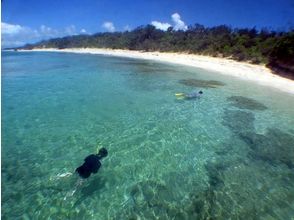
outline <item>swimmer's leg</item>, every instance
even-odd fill
[[[84,179],[79,178],[76,183],[73,190],[70,192],[68,192],[64,198],[65,201],[68,197],[69,197],[73,196],[78,189],[87,181]]]
[[[60,178],[69,177],[74,174],[70,172],[66,172],[66,173],[57,174],[57,178]]]
[[[50,179],[50,181],[55,181],[61,179],[61,178],[65,178],[69,177],[73,175],[74,174],[70,172],[67,172],[63,173],[59,173],[55,176],[51,176]]]

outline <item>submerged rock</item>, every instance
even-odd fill
[[[232,96],[228,98],[227,97],[227,101],[229,101],[231,105],[232,105],[238,108],[243,109],[254,110],[258,110],[262,111],[267,109],[267,107],[263,104],[253,99],[241,96]]]
[[[189,217],[188,219],[214,219],[212,215],[213,211],[213,207],[215,207],[216,197],[215,191],[210,187],[207,188],[207,189],[201,192],[191,194],[189,200],[190,200],[190,204],[189,204],[185,207],[185,211]]]
[[[242,111],[238,110],[227,110],[229,109],[225,110],[223,118],[223,122],[222,124],[229,128],[233,133],[238,135],[243,133],[250,132],[254,131],[254,123],[255,117],[253,113],[249,112]]]
[[[294,136],[284,132],[278,129],[269,128],[264,135],[252,132],[240,134],[240,138],[249,145],[252,150],[250,151],[249,155],[251,158],[266,161],[271,164],[282,163],[286,164],[290,168],[294,168]]]
[[[211,188],[216,189],[222,187],[224,184],[224,182],[221,176],[222,172],[228,167],[223,163],[207,163],[205,167],[208,174],[209,179],[208,183],[209,182]]]
[[[150,180],[146,180],[138,183],[132,186],[130,190],[130,202],[128,206],[124,208],[125,209],[118,213],[115,219],[121,219],[122,215],[126,219],[136,219],[140,218],[147,219],[185,219],[184,213],[181,212],[181,210],[177,204],[174,196],[174,192],[162,183]]]
[[[278,170],[272,169],[270,164],[266,163],[261,163],[259,161],[248,163],[246,159],[230,155],[226,156],[218,157],[207,163],[205,167],[207,172],[209,185],[205,190],[197,191],[197,185],[194,190],[189,195],[189,204],[186,204],[185,211],[190,219],[243,219],[245,215],[247,219],[283,219],[291,213],[293,200],[294,197],[292,184],[294,176],[292,170],[286,169]],[[266,194],[268,200],[262,200]],[[275,211],[272,211],[271,207],[275,207]],[[285,188],[286,184],[289,188]]]
[[[181,79],[183,80],[179,80],[179,83],[183,84],[187,86],[193,87],[208,88],[215,88],[226,85],[225,84],[225,83],[219,81],[211,80],[206,80],[190,79]]]
[[[248,155],[249,155],[249,158],[254,159],[265,161],[271,164],[284,163],[290,168],[294,168],[294,135],[281,131],[280,129],[268,128],[266,134],[260,134],[256,133],[254,126],[254,122],[255,118],[253,113],[243,111],[225,110],[223,118],[223,124],[231,130],[238,138],[246,143],[250,147]]]
[[[257,134],[254,125],[254,114],[249,112],[241,111],[226,110],[224,114],[224,118],[223,124],[229,128],[233,134],[228,143],[223,143],[224,147],[216,155],[212,160],[207,162],[205,166],[208,178],[208,187],[204,190],[198,191],[196,185],[194,190],[189,195],[189,200],[184,209],[190,219],[243,219],[245,215],[247,219],[286,219],[292,212],[293,197],[294,198],[292,182],[294,177],[292,169],[287,169],[284,164],[288,165],[289,168],[293,168],[294,152],[294,136],[278,129],[269,128],[265,134]],[[276,165],[281,164],[282,169],[271,165]],[[266,194],[267,200],[262,200]],[[228,148],[230,153],[226,152]],[[275,207],[274,212],[272,207]]]

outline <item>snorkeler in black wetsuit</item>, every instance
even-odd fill
[[[99,169],[101,166],[100,160],[108,155],[108,153],[106,149],[105,148],[101,148],[98,153],[99,154],[92,154],[88,156],[84,159],[85,162],[79,167],[76,170],[80,177],[84,178],[88,178],[91,174],[92,173],[97,173]]]

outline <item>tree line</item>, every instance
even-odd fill
[[[189,26],[187,31],[175,30],[171,27],[166,31],[160,30],[151,25],[141,26],[131,31],[108,33],[98,33],[91,35],[78,35],[52,39],[39,42],[35,44],[27,44],[21,49],[46,48],[56,48],[60,49],[71,48],[105,48],[120,49],[167,52],[180,52],[230,58],[239,61],[247,61],[256,64],[262,63],[266,65],[284,76],[294,79],[294,29],[289,31],[279,32],[281,31],[272,31],[265,29],[258,30],[255,28],[232,28],[226,25],[222,25],[213,27],[206,27],[200,24]]]

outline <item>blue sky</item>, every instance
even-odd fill
[[[2,46],[15,46],[30,42],[34,42],[44,39],[55,37],[85,33],[92,34],[97,32],[130,30],[140,25],[153,24],[158,28],[165,29],[169,26],[179,29],[185,30],[187,26],[195,23],[199,23],[208,26],[212,26],[226,24],[235,27],[266,27],[277,30],[284,30],[294,26],[294,0],[183,0],[139,0],[135,1],[125,0],[118,0],[114,1],[106,0],[42,0],[2,0]]]

